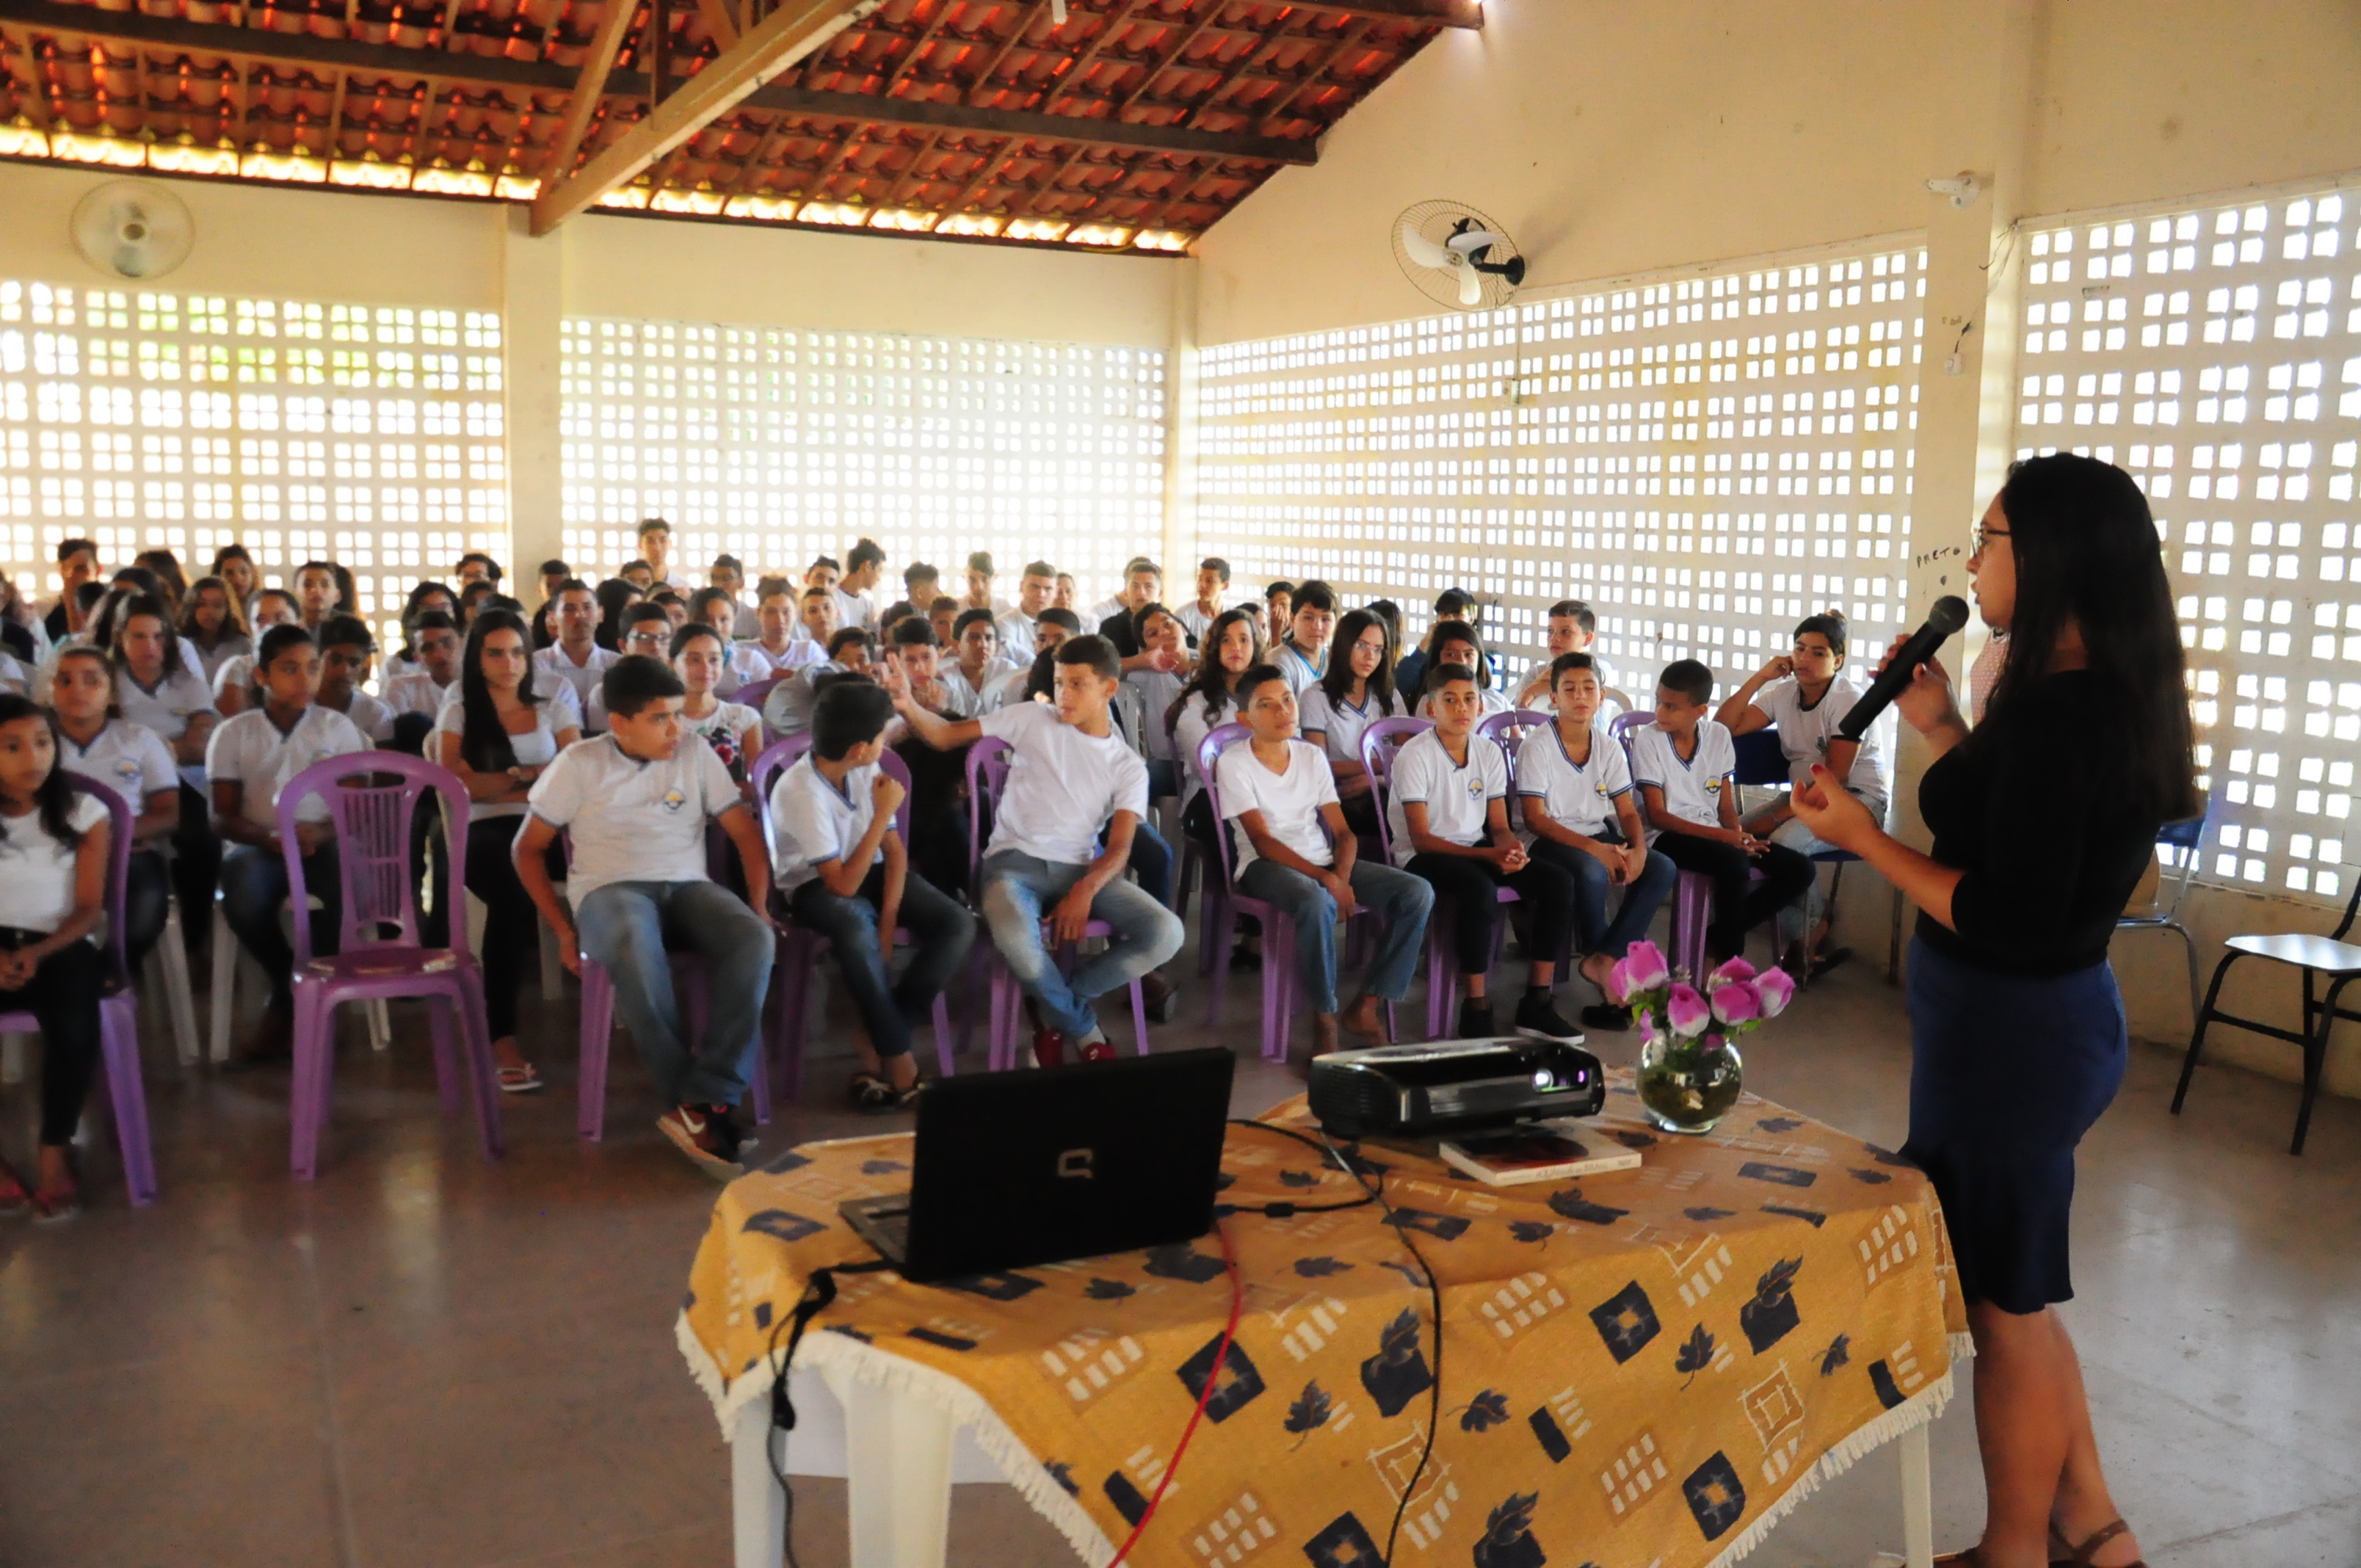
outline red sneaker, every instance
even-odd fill
[[[1063,1051],[1061,1038],[1057,1030],[1038,1026],[1033,1032],[1033,1050],[1038,1066],[1044,1068],[1059,1067],[1063,1064]]]
[[[724,1113],[708,1105],[684,1104],[676,1106],[659,1118],[658,1129],[697,1166],[714,1179],[728,1182],[745,1173],[740,1156],[741,1142]]]
[[[1091,1062],[1105,1062],[1116,1059],[1116,1053],[1111,1043],[1103,1035],[1077,1044],[1077,1053],[1082,1060]]]

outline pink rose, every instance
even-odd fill
[[[1712,1013],[1723,1025],[1735,1027],[1756,1022],[1762,1015],[1763,1001],[1756,986],[1743,980],[1730,980],[1719,984],[1709,992]]]
[[[1674,983],[1670,989],[1666,1010],[1668,1022],[1673,1034],[1682,1038],[1692,1038],[1702,1033],[1712,1016],[1712,1011],[1704,996],[1686,983]]]
[[[1705,983],[1708,992],[1726,983],[1751,981],[1755,977],[1757,971],[1745,959],[1734,956],[1710,973]]]
[[[1775,967],[1757,977],[1752,983],[1758,995],[1761,1015],[1765,1020],[1778,1016],[1792,1002],[1795,992],[1795,983],[1791,976],[1784,970]]]
[[[1643,939],[1632,943],[1620,967],[1625,970],[1628,992],[1633,993],[1654,990],[1665,984],[1671,976],[1664,954],[1652,942]]]

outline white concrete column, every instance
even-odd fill
[[[506,337],[508,489],[511,521],[511,590],[531,605],[537,586],[533,575],[540,561],[562,554],[563,449],[561,433],[564,230],[544,239],[530,237],[526,208],[512,205],[501,240],[500,270]]]
[[[1168,602],[1177,605],[1191,598],[1197,557],[1196,487],[1197,321],[1201,263],[1191,258],[1171,262],[1171,302],[1167,352],[1164,525],[1161,550]]]

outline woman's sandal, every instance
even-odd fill
[[[32,1196],[33,1216],[35,1224],[56,1223],[72,1219],[82,1212],[82,1201],[78,1187],[71,1183],[60,1189],[42,1188]]]
[[[2129,1532],[2129,1526],[2119,1518],[2094,1532],[2078,1546],[2071,1548],[2069,1557],[2052,1560],[2051,1568],[2089,1568],[2094,1554],[2117,1537]],[[1971,1547],[1957,1552],[1938,1554],[1933,1560],[1936,1565],[1956,1564],[1965,1568],[1981,1568],[1982,1561],[1978,1548]],[[2146,1568],[2144,1562],[2135,1562],[2125,1568]]]
[[[852,1107],[869,1113],[885,1113],[909,1109],[915,1104],[923,1088],[923,1080],[915,1080],[907,1089],[896,1089],[884,1076],[862,1070],[850,1080],[848,1094]]]
[[[1852,958],[1852,950],[1847,947],[1838,947],[1828,950],[1808,964],[1807,978],[1815,982]]]
[[[0,1160],[0,1220],[31,1214],[34,1210],[34,1196],[22,1183],[13,1169]]]
[[[499,1066],[497,1072],[498,1086],[502,1093],[518,1094],[538,1091],[544,1085],[532,1063]]]

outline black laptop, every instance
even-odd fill
[[[1058,1068],[961,1076],[932,1082],[918,1099],[911,1190],[846,1201],[839,1207],[845,1220],[909,1281],[924,1283],[1194,1240],[1212,1228],[1235,1058],[1227,1050],[1208,1048]]]

